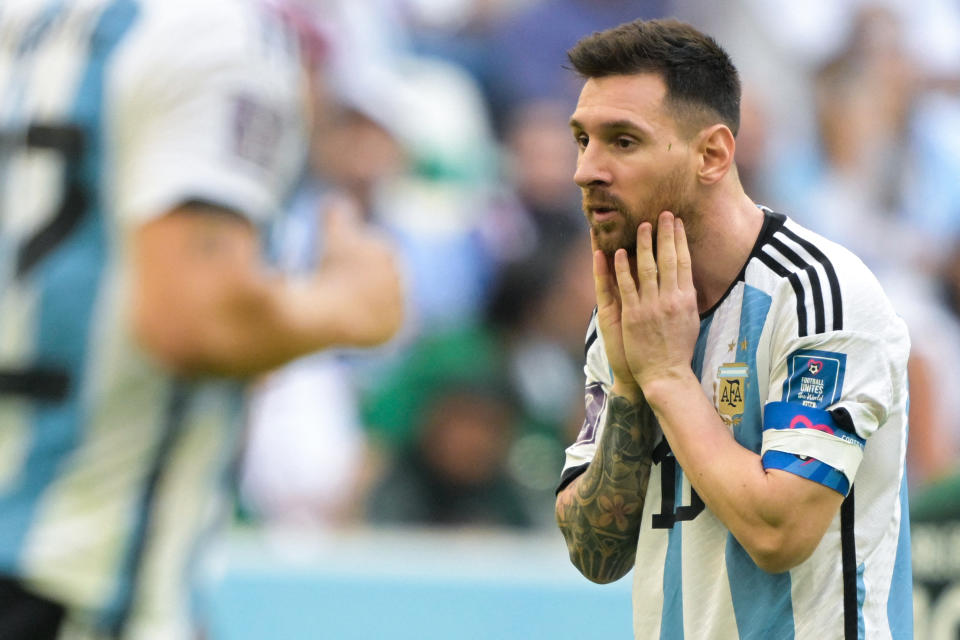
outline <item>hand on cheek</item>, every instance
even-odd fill
[[[656,259],[653,250],[652,225],[643,222],[637,229],[636,282],[631,274],[629,260],[625,250],[619,250],[615,257],[615,269],[622,310],[622,337],[626,359],[634,379],[641,388],[656,380],[683,376],[691,373],[691,363],[700,325],[689,251],[682,221],[669,212],[662,212],[658,222]]]

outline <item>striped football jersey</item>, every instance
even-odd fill
[[[704,392],[741,445],[761,456],[763,468],[784,470],[820,483],[847,497],[811,557],[787,572],[772,575],[760,569],[693,489],[659,429],[644,506],[633,577],[634,630],[636,638],[850,640],[861,638],[906,640],[912,638],[912,594],[907,497],[904,468],[907,433],[907,331],[871,273],[852,253],[766,208],[764,225],[745,268],[723,299],[703,316],[692,365]],[[612,377],[595,317],[591,320],[586,343],[586,422],[576,442],[568,448],[561,483],[562,488],[590,465],[603,426]]]
[[[130,637],[187,638],[189,591],[185,586],[198,537],[207,529],[220,503],[236,448],[240,387],[229,381],[192,382],[171,377],[136,346],[129,325],[131,234],[137,226],[184,203],[204,202],[228,208],[258,224],[273,216],[303,166],[305,125],[302,73],[294,40],[279,22],[270,23],[252,3],[240,0],[19,0],[0,4],[0,575],[14,578],[38,594],[66,605],[71,619],[109,635],[132,629]]]

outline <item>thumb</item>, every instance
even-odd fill
[[[356,201],[346,196],[335,196],[328,199],[323,208],[324,224],[323,226],[327,244],[332,246],[341,243],[357,233],[362,225],[359,206]]]

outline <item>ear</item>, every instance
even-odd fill
[[[735,139],[729,128],[723,124],[717,124],[700,131],[698,148],[700,163],[698,174],[699,181],[703,184],[714,184],[720,181],[729,171],[733,163],[735,148]]]

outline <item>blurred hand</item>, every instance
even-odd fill
[[[353,346],[372,346],[389,340],[402,327],[405,298],[395,248],[380,231],[362,222],[352,202],[338,199],[326,211],[323,251],[315,276],[319,283],[332,293],[329,303],[338,305],[338,329],[342,337],[340,343]]]

